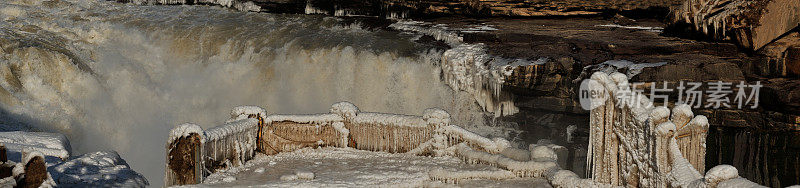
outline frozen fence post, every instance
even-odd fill
[[[6,146],[1,143],[0,144],[0,162],[6,162],[8,160],[7,157],[7,152],[5,147]]]
[[[177,126],[171,130],[167,144],[167,161],[165,182],[165,186],[195,184],[200,183],[203,177],[202,170],[202,146],[204,141],[202,128],[194,124],[187,123]]]
[[[263,153],[267,149],[264,145],[264,140],[263,131],[266,125],[265,121],[267,116],[267,111],[263,108],[256,106],[238,106],[233,108],[231,112],[231,119],[236,119],[253,118],[258,119],[258,128],[256,134],[256,151]]]
[[[344,102],[339,102],[335,103],[331,106],[330,113],[336,114],[340,116],[346,120],[344,121],[348,121],[357,116],[358,112],[359,114],[359,109],[353,104],[349,102],[343,101]]]
[[[1,143],[0,144],[0,179],[1,179],[12,176],[12,169],[14,167],[7,164],[5,164],[8,160],[5,146]],[[0,185],[4,185],[2,184],[0,184]]]
[[[429,126],[434,126],[432,127],[435,131],[435,129],[449,125],[450,121],[450,114],[444,110],[437,108],[430,108],[423,111],[423,119],[427,122]]]

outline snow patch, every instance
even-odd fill
[[[187,137],[194,133],[194,134],[198,134],[201,138],[199,141],[204,142],[205,139],[203,138],[204,134],[202,128],[199,126],[195,124],[189,123],[185,123],[177,126],[171,130],[169,136],[167,140],[168,145],[174,142],[178,139],[183,137]]]
[[[15,131],[11,132],[0,132],[0,143],[4,145],[10,154],[9,156],[10,160],[22,161],[23,159],[22,153],[29,152],[38,152],[45,156],[55,157],[64,160],[70,157],[71,146],[66,137],[62,134],[57,133],[35,132],[30,132]]]
[[[310,180],[314,179],[315,175],[313,172],[305,170],[299,170],[294,174],[296,175],[298,179],[306,180]]]
[[[442,126],[449,125],[450,121],[450,114],[444,110],[436,108],[430,108],[425,110],[422,117],[427,123],[431,125]]]
[[[300,123],[305,123],[322,124],[332,122],[336,122],[345,121],[342,117],[337,114],[312,114],[308,115],[271,115],[267,117],[265,121],[269,123],[274,122],[279,122],[288,121]]]
[[[241,119],[248,118],[250,114],[251,115],[256,115],[262,119],[266,119],[267,115],[267,111],[263,108],[256,106],[238,106],[234,108],[233,108],[230,114],[231,115],[231,119]]]
[[[205,138],[206,142],[209,142],[221,139],[227,136],[242,132],[249,131],[247,130],[258,126],[258,120],[256,119],[249,118],[247,119],[237,120],[229,122],[223,125],[207,129],[205,132]]]
[[[59,186],[69,187],[73,186],[86,187],[143,187],[149,185],[148,181],[139,173],[131,169],[125,160],[120,157],[115,151],[100,151],[81,155],[63,163],[51,167],[47,170],[52,173],[52,177]]]
[[[396,114],[378,113],[370,112],[361,112],[356,117],[351,120],[353,123],[368,124],[376,123],[381,125],[394,126],[422,127],[426,127],[429,125],[421,117],[417,116],[404,115]]]

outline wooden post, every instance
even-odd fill
[[[0,162],[6,162],[8,160],[7,157],[7,152],[5,147],[1,142],[0,144]]]
[[[40,186],[47,178],[48,174],[45,163],[44,158],[40,156],[35,156],[24,166],[25,170],[25,177],[20,181],[18,181],[17,187],[24,188],[36,188]]]
[[[0,144],[0,179],[12,176],[12,172],[13,166],[10,166],[8,165],[4,163],[8,161],[7,159],[7,155],[5,146],[1,143]]]
[[[166,182],[167,186],[176,185],[183,185],[196,184],[201,182],[203,177],[202,170],[202,146],[200,140],[200,135],[193,133],[188,136],[177,139],[172,143],[169,146],[167,166],[167,177],[172,179],[167,179]]]

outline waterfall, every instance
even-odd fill
[[[452,113],[454,123],[478,125],[482,124],[483,113],[469,94],[454,91],[440,80],[442,71],[437,67],[443,52],[426,45],[412,42],[414,37],[391,31],[366,29],[358,24],[346,24],[338,18],[309,15],[285,15],[234,11],[219,7],[197,6],[135,6],[104,1],[82,0],[44,1],[36,0],[12,0],[0,2],[0,94],[0,122],[25,129],[60,132],[69,136],[76,154],[100,150],[115,150],[130,163],[133,169],[143,173],[152,182],[162,182],[164,158],[164,141],[171,126],[190,121],[207,128],[221,124],[231,108],[241,105],[259,105],[281,113],[304,113],[326,111],[336,101],[351,101],[366,110],[404,114],[415,114],[429,107],[439,107]]]

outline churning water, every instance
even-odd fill
[[[96,0],[10,0],[0,2],[0,99],[4,129],[14,126],[30,127],[35,130],[60,132],[69,136],[76,154],[100,150],[117,150],[136,171],[143,172],[153,186],[163,182],[164,146],[168,131],[175,125],[185,122],[194,122],[209,128],[227,119],[229,109],[239,105],[257,105],[266,108],[269,113],[324,113],[336,101],[350,101],[367,111],[413,114],[421,114],[425,108],[440,107],[453,114],[455,123],[481,123],[480,107],[462,92],[455,92],[440,80],[441,71],[437,68],[442,52],[412,41],[415,36],[391,31],[366,29],[358,24],[346,24],[338,18],[301,15],[286,15],[238,12],[217,7],[195,6],[137,6]]]

